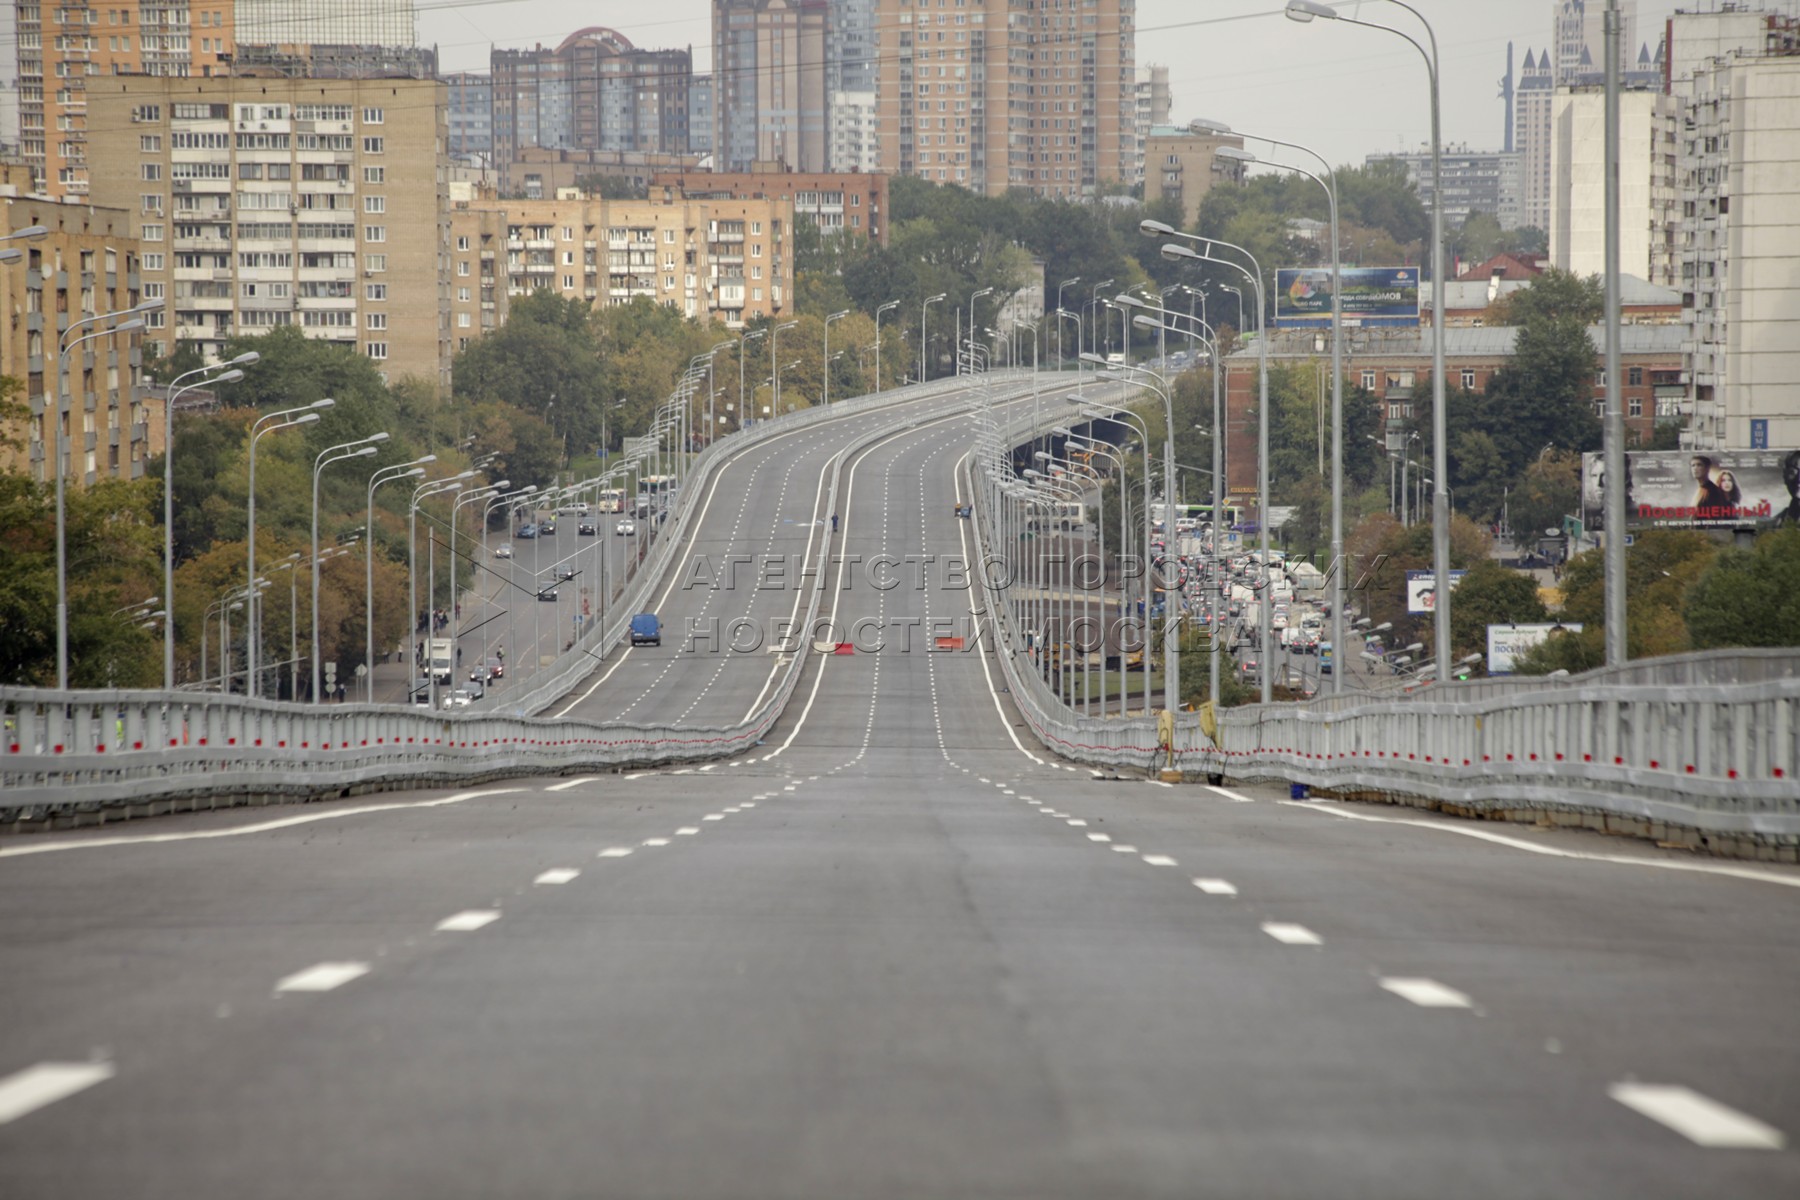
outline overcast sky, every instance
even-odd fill
[[[1337,164],[1360,164],[1369,153],[1424,145],[1429,135],[1428,91],[1422,62],[1412,49],[1392,34],[1323,22],[1296,24],[1282,17],[1283,0],[1138,0],[1137,62],[1169,64],[1176,122],[1201,116],[1312,147]],[[552,45],[575,30],[592,24],[612,27],[643,48],[692,47],[697,71],[710,68],[710,0],[420,0],[422,41],[438,46],[444,70],[487,69],[489,48]],[[1500,149],[1503,141],[1503,107],[1498,98],[1508,42],[1515,42],[1515,73],[1528,49],[1540,51],[1550,42],[1554,0],[1410,0],[1433,24],[1442,54],[1444,135],[1447,143],[1465,143],[1476,149]],[[1638,0],[1637,42],[1655,44],[1673,2]],[[1347,0],[1365,19],[1414,28],[1407,13],[1385,0]],[[1716,0],[1684,0],[1688,9],[1706,7]]]

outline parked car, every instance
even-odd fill
[[[579,536],[595,536],[597,531],[594,523],[590,521],[583,521],[578,524],[577,532]]]
[[[520,527],[515,536],[520,539],[535,539],[538,535],[538,527],[534,524],[528,523]]]
[[[632,645],[660,645],[660,621],[656,613],[646,612],[634,615],[630,624],[630,640]]]
[[[494,549],[494,557],[502,559],[510,559],[514,557],[513,545],[509,542],[502,542]]]
[[[636,522],[630,518],[624,518],[617,522],[615,529],[615,536],[635,536],[637,532]]]

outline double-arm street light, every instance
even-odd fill
[[[1115,285],[1115,279],[1109,278],[1092,285],[1088,321],[1088,339],[1090,352],[1098,352],[1100,327],[1098,323],[1099,295],[1102,291]],[[1078,344],[1078,357],[1081,352]]]
[[[1447,445],[1447,408],[1445,366],[1446,281],[1444,275],[1444,202],[1440,100],[1440,62],[1434,29],[1417,9],[1401,0],[1387,0],[1411,14],[1423,26],[1429,48],[1412,35],[1394,27],[1358,18],[1313,0],[1288,0],[1285,11],[1290,19],[1304,24],[1320,18],[1380,30],[1404,39],[1419,52],[1427,68],[1430,97],[1432,196],[1431,273],[1433,284],[1433,412],[1433,566],[1436,594],[1434,634],[1438,680],[1448,680],[1452,674],[1449,511]]]
[[[1057,290],[1057,297],[1055,309],[1059,316],[1064,313],[1063,292],[1065,288],[1081,283],[1081,277],[1077,276],[1059,283]],[[1057,326],[1057,367],[1060,371],[1066,363],[1066,354],[1063,339],[1062,325],[1059,319]],[[1079,341],[1079,317],[1078,322],[1078,343]]]
[[[830,376],[830,367],[831,359],[829,333],[831,323],[850,315],[851,310],[842,310],[826,316],[823,328],[823,349],[822,353],[824,364],[822,388],[822,406],[829,406]]]
[[[975,291],[971,294],[970,304],[969,339],[972,343],[975,339],[976,327],[976,305],[978,300],[995,292],[996,288],[990,286]],[[973,373],[973,365],[971,364],[969,373]],[[959,360],[959,374],[962,373]]]
[[[877,307],[874,315],[875,325],[875,392],[878,396],[882,389],[881,364],[881,317],[884,312],[898,308],[902,301],[897,299],[889,301]]]
[[[174,653],[175,649],[173,559],[173,485],[172,456],[174,440],[174,414],[180,397],[190,390],[205,385],[236,382],[245,378],[240,367],[251,365],[260,360],[259,352],[249,351],[225,362],[211,364],[178,375],[171,383],[165,396],[164,409],[163,515],[164,525],[165,612],[169,614],[164,623],[164,689],[174,690]]]
[[[367,487],[365,561],[365,666],[365,701],[374,701],[373,682],[374,648],[373,627],[373,586],[372,557],[375,540],[373,514],[373,501],[376,490],[384,484],[404,479],[419,478],[425,474],[425,466],[436,461],[436,454],[428,454],[410,462],[381,468],[372,474]]]
[[[256,447],[261,436],[283,429],[318,422],[321,412],[335,406],[335,399],[323,398],[310,404],[265,415],[253,424],[249,440],[247,514],[247,579],[256,579]],[[253,698],[259,695],[258,670],[257,604],[252,596],[246,626],[251,630],[247,652],[248,680],[247,690]]]
[[[930,303],[945,301],[948,293],[940,293],[935,295],[926,297],[923,301],[921,310],[920,345],[920,368],[919,383],[926,382],[928,337],[926,323]]]
[[[781,412],[780,397],[780,369],[775,367],[778,357],[778,337],[780,332],[786,329],[795,328],[799,323],[798,319],[771,326],[770,348],[770,359],[775,379],[773,398],[774,410],[777,415]]]
[[[66,484],[70,396],[66,378],[70,353],[78,346],[93,339],[141,330],[145,324],[142,314],[161,309],[165,301],[159,298],[126,309],[92,315],[72,322],[60,336],[56,378],[55,501],[57,596],[56,621],[57,689],[65,692],[69,687],[66,502]],[[116,322],[73,338],[69,337],[82,327],[106,322]],[[25,237],[32,232],[24,229],[18,236]]]
[[[385,431],[325,449],[316,457],[312,475],[311,551],[316,564],[319,552],[318,539],[319,483],[323,468],[339,461],[375,455],[378,451],[378,446],[390,437]],[[311,578],[311,683],[313,704],[322,703],[322,693],[320,673],[321,657],[319,611],[320,573],[315,565]]]
[[[775,372],[774,393],[776,408],[776,415],[780,415],[779,399],[781,388],[781,376],[784,372],[801,366],[801,360],[794,361],[778,366]]]
[[[1267,308],[1262,271],[1255,257],[1244,247],[1177,231],[1163,223],[1147,220],[1140,223],[1140,230],[1147,236],[1171,236],[1194,242],[1203,248],[1196,250],[1176,242],[1163,244],[1161,254],[1172,262],[1186,260],[1212,263],[1234,269],[1250,281],[1256,293],[1258,319],[1259,390],[1258,419],[1259,557],[1265,589],[1272,572],[1269,519],[1269,396]],[[1272,636],[1272,607],[1266,594],[1259,605],[1260,615],[1259,641],[1266,656]],[[1261,701],[1268,704],[1272,699],[1272,680],[1270,672],[1260,671]],[[1218,257],[1213,252],[1215,248],[1234,251],[1250,262],[1249,268],[1231,259]],[[1215,371],[1222,365],[1215,362]]]
[[[740,382],[738,408],[739,415],[738,422],[741,430],[744,418],[748,411],[745,401],[745,362],[747,355],[747,347],[750,341],[765,336],[769,330],[766,328],[744,332],[739,339],[738,353],[740,369]]]

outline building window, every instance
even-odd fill
[[[574,289],[575,285],[575,277],[572,275],[562,275],[562,286],[565,291]]]
[[[367,184],[382,184],[385,180],[385,168],[381,166],[364,166],[363,171],[363,182]]]
[[[1633,366],[1628,368],[1628,386],[1638,387],[1642,386],[1644,382],[1644,369],[1640,366]]]
[[[1361,386],[1364,390],[1372,392],[1376,388],[1377,380],[1377,372],[1374,370],[1363,370],[1361,373]]]
[[[141,168],[141,178],[146,181],[159,181],[162,177],[162,166],[158,163],[142,163]]]
[[[1643,401],[1641,397],[1629,397],[1628,404],[1628,416],[1635,418],[1643,417]]]
[[[161,194],[144,194],[141,198],[143,211],[160,213],[163,208],[163,198]]]
[[[385,196],[369,195],[364,197],[364,213],[369,214],[385,214]]]
[[[457,302],[462,303],[468,303],[471,299],[471,289],[468,287],[459,287],[457,290]]]
[[[365,286],[365,298],[370,301],[385,301],[387,297],[387,291],[385,283],[370,283]]]
[[[363,123],[377,125],[384,123],[384,110],[379,107],[363,107],[362,116]]]
[[[364,241],[371,243],[380,243],[385,242],[385,226],[375,225],[364,226]]]
[[[367,254],[365,258],[365,270],[375,274],[385,272],[386,266],[386,254]]]
[[[1474,369],[1468,368],[1461,369],[1460,378],[1461,387],[1465,390],[1473,390],[1476,385],[1476,373]]]
[[[1596,417],[1604,421],[1606,414],[1606,399],[1603,397],[1596,397],[1593,402]]]
[[[368,358],[375,360],[385,360],[388,356],[388,345],[384,342],[371,342],[366,344],[365,351]]]
[[[142,266],[145,271],[160,271],[164,269],[165,263],[165,255],[160,252],[145,252],[142,257]]]
[[[144,224],[141,228],[141,237],[144,242],[163,242],[165,227],[161,224]]]
[[[1606,368],[1600,367],[1595,370],[1594,386],[1602,388],[1607,387]]]
[[[470,248],[468,236],[459,236],[457,240],[457,250],[467,252]]]
[[[467,328],[471,327],[471,317],[469,313],[465,312],[461,312],[457,314],[457,328]]]
[[[140,135],[140,150],[144,153],[156,153],[162,150],[162,139],[160,135]]]
[[[384,154],[384,138],[377,136],[369,136],[362,139],[363,150],[364,154]]]
[[[371,312],[366,314],[366,328],[373,331],[385,330],[387,326],[387,314],[383,312]]]
[[[456,272],[458,277],[468,277],[470,273],[470,264],[466,261],[459,261],[457,264],[457,270]]]

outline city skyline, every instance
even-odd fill
[[[1426,79],[1416,54],[1395,38],[1369,30],[1286,21],[1279,0],[1138,0],[1138,64],[1169,64],[1176,123],[1200,116],[1309,145],[1337,165],[1360,165],[1369,154],[1419,148],[1429,137]],[[577,5],[566,0],[504,0],[491,6],[420,9],[421,39],[438,47],[443,70],[487,70],[490,47],[513,48],[558,41],[577,29],[597,25],[615,29],[641,48],[692,48],[695,74],[712,70],[711,0],[672,0],[646,20],[642,8],[614,1]],[[1504,138],[1504,109],[1499,96],[1509,40],[1514,46],[1515,74],[1527,51],[1543,52],[1554,38],[1553,0],[1492,0],[1479,6],[1441,0],[1416,0],[1434,26],[1443,62],[1443,141],[1478,149],[1500,149]],[[1653,47],[1676,4],[1662,0],[1639,0],[1638,40]],[[1406,12],[1374,0],[1361,0],[1364,20],[1407,19]],[[1316,96],[1355,93],[1359,104],[1320,103]],[[1280,80],[1284,73],[1311,81],[1305,90],[1289,87]],[[1209,51],[1229,68],[1215,73],[1204,69]],[[1635,61],[1638,45],[1627,50],[1628,61]],[[1704,0],[1683,7],[1708,8]],[[1792,7],[1786,0],[1768,7]]]

